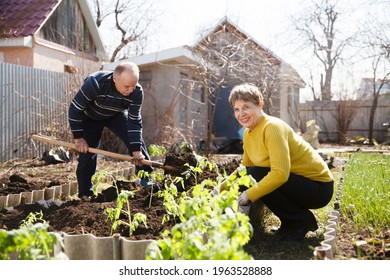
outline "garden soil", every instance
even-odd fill
[[[0,209],[0,228],[4,230],[10,230],[19,228],[21,222],[28,214],[42,211],[44,220],[49,223],[51,231],[57,231],[72,234],[79,234],[90,233],[96,236],[109,236],[114,233],[118,233],[122,236],[132,240],[159,239],[163,231],[172,227],[176,221],[172,219],[164,223],[162,222],[165,212],[162,200],[157,194],[158,188],[143,187],[137,183],[118,179],[117,184],[119,189],[134,191],[134,196],[131,200],[131,213],[144,213],[147,217],[147,226],[141,225],[130,237],[128,227],[120,226],[113,232],[111,228],[112,222],[108,219],[105,209],[110,207],[115,208],[116,188],[109,188],[102,192],[96,197],[75,198],[66,202],[23,204],[12,209]],[[68,163],[48,164],[37,158],[28,160],[14,160],[0,164],[0,196],[9,194],[46,188],[67,183],[75,180],[76,160]],[[245,247],[248,253],[256,259],[285,260],[305,260],[314,259],[313,253],[314,247],[319,246],[323,238],[323,228],[314,233],[310,233],[303,241],[295,242],[290,242],[278,240],[271,228],[278,224],[278,219],[265,208],[262,222],[252,222],[254,229],[254,234],[250,242]],[[350,259],[358,257],[355,241],[370,238],[376,242],[368,243],[360,251],[360,257],[371,259],[390,259],[389,253],[384,244],[389,243],[390,233],[386,232],[379,236],[372,237],[368,231],[363,229],[357,234],[352,225],[345,222],[341,219],[339,234],[337,240],[337,253],[334,259]],[[239,164],[239,155],[217,155],[209,159],[218,163],[220,172],[232,173]],[[129,167],[130,163],[99,158],[97,170],[119,170]],[[197,180],[208,178],[214,179],[218,176],[215,172],[204,171]],[[187,160],[184,155],[178,155],[175,160],[171,155],[169,159],[169,165]],[[185,183],[185,187],[192,186],[193,182],[188,177]]]

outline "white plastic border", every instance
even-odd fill
[[[340,216],[340,211],[339,204],[340,206],[339,198],[341,194],[342,180],[344,178],[340,178],[340,182],[338,187],[338,191],[336,196],[336,200],[334,204],[334,210],[332,210],[329,216],[326,226],[325,225],[324,239],[320,244],[320,246],[316,246],[314,252],[313,252],[315,259],[322,260],[332,260],[337,252],[337,243],[336,245],[337,237],[337,233]]]
[[[34,190],[30,192],[22,192],[18,194],[9,194],[5,196],[0,196],[0,210],[5,208],[14,207],[24,204],[32,204],[42,200],[53,201],[67,201],[77,196],[78,190],[78,185],[76,181],[74,181],[67,184],[60,185],[47,188],[40,190]],[[131,175],[134,175],[134,168],[130,167],[122,170],[115,171],[114,174],[120,177],[126,178],[130,178]]]

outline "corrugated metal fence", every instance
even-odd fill
[[[69,139],[70,133],[68,128],[67,115],[67,111],[70,100],[81,84],[81,76],[30,68],[12,64],[0,63],[0,112],[1,116],[0,121],[0,161],[2,162],[17,158],[29,158],[41,156],[46,146],[41,143],[33,143],[30,139],[31,135],[41,133],[50,136],[58,137],[61,139]]]

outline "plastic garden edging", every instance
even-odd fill
[[[320,242],[321,245],[316,247],[313,253],[316,259],[321,260],[330,260],[334,259],[334,257],[337,251],[336,240],[337,242],[337,232],[340,215],[340,211],[339,204],[340,206],[339,198],[341,194],[343,178],[340,178],[340,182],[338,187],[338,191],[336,195],[336,200],[334,204],[334,210],[331,211],[329,218],[325,227],[324,240]]]

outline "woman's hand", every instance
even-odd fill
[[[238,202],[239,206],[245,206],[249,205],[250,201],[246,193],[246,191],[245,191],[243,192],[242,192],[240,196],[238,198]]]

